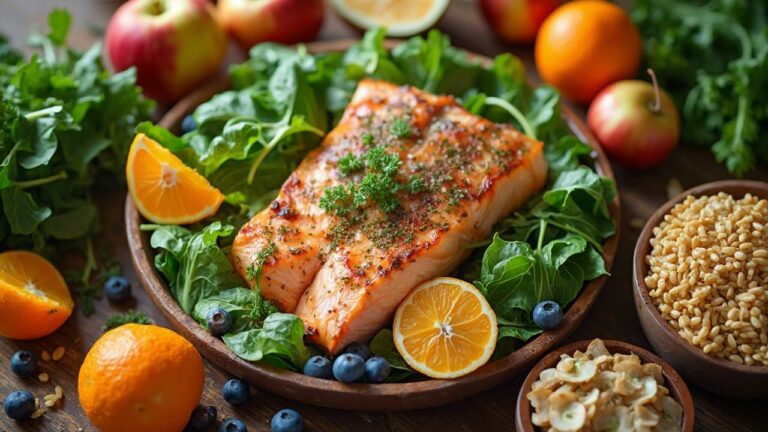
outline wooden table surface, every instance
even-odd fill
[[[55,384],[63,386],[65,397],[62,408],[47,413],[40,420],[17,424],[0,414],[0,432],[23,430],[48,432],[94,430],[82,412],[77,399],[76,384],[79,366],[90,345],[98,338],[107,315],[132,307],[145,312],[158,324],[167,325],[141,288],[132,269],[122,221],[123,192],[104,194],[102,201],[103,239],[98,246],[121,262],[124,273],[133,282],[135,302],[119,309],[102,300],[96,302],[96,313],[87,319],[78,310],[61,329],[49,337],[27,343],[0,339],[0,399],[15,389],[26,388],[39,397],[52,392]],[[515,401],[523,377],[519,377],[470,399],[444,407],[419,411],[386,413],[341,411],[302,405],[272,395],[266,391],[256,389],[251,402],[239,408],[229,407],[220,396],[220,388],[230,375],[206,362],[206,384],[202,403],[218,406],[221,417],[237,417],[246,420],[250,431],[268,431],[270,417],[279,409],[290,406],[301,412],[310,431],[513,431]],[[592,312],[567,342],[596,337],[617,339],[650,348],[637,321],[631,293],[631,256],[639,231],[637,222],[646,218],[666,199],[668,182],[675,177],[686,188],[706,182],[729,177],[725,169],[715,163],[708,149],[684,148],[679,149],[661,166],[648,172],[634,173],[615,167],[622,205],[621,243],[612,274]],[[71,44],[84,49],[97,38],[120,1],[106,0],[0,0],[0,32],[10,35],[14,44],[20,47],[31,28],[43,28],[47,11],[54,6],[68,7],[75,17]],[[767,400],[740,401],[722,398],[690,385],[696,403],[696,431],[768,431]],[[486,55],[512,51],[530,62],[530,48],[506,46],[498,42],[489,31],[472,0],[456,0],[438,26],[451,36],[455,45]],[[68,348],[64,357],[60,362],[41,362],[41,369],[51,375],[51,382],[23,381],[11,374],[8,365],[11,356],[17,349],[29,349],[39,354],[44,349],[50,351],[59,346]],[[329,11],[320,38],[329,39],[358,36]],[[768,181],[768,174],[763,166],[762,172],[751,177]],[[234,47],[230,47],[230,58],[239,58]],[[574,108],[583,115],[583,108]]]

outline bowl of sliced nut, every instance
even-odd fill
[[[663,205],[648,221],[640,235],[635,249],[633,278],[635,304],[643,330],[657,353],[679,370],[688,381],[712,392],[735,398],[755,398],[768,397],[768,183],[742,180],[730,180],[704,184],[684,192]]]
[[[572,343],[548,354],[530,371],[523,384],[517,399],[516,416],[516,430],[520,432],[551,431],[634,430],[693,432],[694,426],[694,407],[692,398],[684,381],[671,366],[655,355],[644,349],[624,342],[596,339]]]

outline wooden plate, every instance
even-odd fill
[[[628,343],[612,340],[604,340],[605,345],[610,353],[629,354],[634,353],[639,357],[642,363],[655,363],[661,366],[664,379],[664,384],[670,391],[671,396],[679,403],[683,410],[682,432],[693,432],[694,428],[695,412],[693,400],[689,390],[681,377],[670,365],[649,351]],[[517,397],[516,410],[516,431],[521,432],[534,432],[538,430],[531,422],[531,406],[526,396],[531,390],[532,385],[538,378],[542,370],[553,367],[557,364],[562,354],[572,355],[577,350],[584,352],[591,342],[590,339],[569,344],[550,353],[534,366],[527,376]]]
[[[522,372],[536,360],[567,337],[584,318],[596,299],[605,281],[605,276],[588,283],[574,302],[568,307],[562,323],[557,329],[545,332],[506,357],[485,365],[470,375],[450,380],[429,380],[405,383],[375,384],[347,384],[305,376],[301,374],[239,359],[218,339],[212,337],[192,318],[181,309],[171,295],[164,281],[154,268],[152,251],[147,233],[140,231],[141,218],[129,195],[126,202],[125,213],[127,234],[135,268],[149,296],[177,331],[192,342],[209,360],[235,375],[248,381],[260,388],[300,402],[334,408],[362,410],[409,410],[446,404],[471,396],[496,385]],[[160,125],[178,132],[182,118],[215,94],[228,88],[227,78],[220,78],[183,99],[162,118]],[[571,131],[578,137],[593,147],[597,172],[613,179],[608,160],[583,122],[571,111],[564,109],[563,115]],[[358,41],[354,40],[309,43],[309,52],[328,52],[345,50]],[[611,270],[618,242],[618,233],[604,243],[605,268]],[[618,228],[620,213],[618,195],[610,205],[611,214]],[[489,65],[491,60],[477,54],[471,56]],[[396,46],[397,42],[388,41],[388,47]]]
[[[707,355],[701,349],[690,344],[681,336],[663,319],[649,294],[643,278],[649,273],[645,260],[651,248],[650,241],[653,236],[653,229],[660,224],[664,217],[677,204],[681,202],[688,196],[714,195],[720,192],[725,192],[731,194],[738,199],[749,193],[763,199],[768,199],[768,183],[744,180],[726,180],[702,184],[686,191],[670,200],[662,206],[649,218],[636,243],[633,261],[633,294],[637,312],[643,331],[656,352],[675,367],[691,382],[711,392],[734,398],[761,398],[768,397],[768,367],[761,365],[745,365]]]

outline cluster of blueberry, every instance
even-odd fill
[[[340,355],[333,361],[323,356],[313,356],[306,363],[303,370],[305,375],[325,379],[335,379],[341,382],[349,383],[363,380],[372,383],[380,383],[385,381],[391,370],[390,366],[384,358],[372,356],[367,345],[357,342],[352,344]],[[229,331],[233,323],[232,315],[224,308],[215,308],[210,311],[206,318],[208,330],[214,337],[220,337]]]
[[[383,383],[390,374],[391,368],[386,359],[372,355],[366,344],[356,342],[349,345],[344,352],[333,361],[323,356],[312,356],[304,366],[303,371],[305,375],[324,379],[335,379],[341,382],[348,383],[364,380],[371,383]]]
[[[282,409],[271,418],[271,432],[301,432],[304,428],[304,420],[298,412],[292,409]],[[231,379],[225,383],[222,389],[222,395],[226,402],[235,406],[242,405],[250,400],[251,394],[249,385],[240,379]],[[212,406],[200,406],[193,411],[187,430],[200,431],[208,429],[216,423],[218,414],[216,407]],[[247,432],[246,424],[241,419],[225,419],[221,424],[219,430],[221,432]]]
[[[29,418],[36,409],[34,396],[28,391],[23,390],[13,392],[6,397],[3,402],[3,408],[6,415],[12,419],[17,420],[24,420]],[[18,351],[11,357],[10,368],[13,373],[22,378],[28,378],[34,376],[37,368],[37,362],[33,354],[29,351]]]

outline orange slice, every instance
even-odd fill
[[[441,277],[426,282],[415,288],[398,307],[395,315],[393,327],[394,343],[407,364],[415,370],[433,378],[453,378],[469,374],[487,362],[495,349],[498,331],[495,314],[483,295],[472,284],[453,278]]]
[[[388,36],[404,37],[418,34],[430,28],[442,17],[450,3],[449,0],[362,0],[332,0],[332,4],[340,15],[354,26],[363,29],[369,29],[377,27],[386,27]]]
[[[49,335],[60,327],[70,317],[74,305],[68,288],[61,274],[48,260],[34,253],[25,251],[9,251],[0,254],[0,336],[15,339],[33,339]]]
[[[168,150],[155,141],[143,134],[137,134],[131,146],[126,167],[126,174],[129,191],[133,200],[141,214],[150,221],[162,224],[186,224],[199,221],[216,213],[224,199],[223,194],[193,169],[187,166]]]

